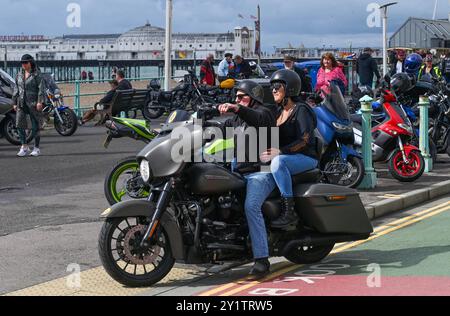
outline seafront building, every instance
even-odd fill
[[[165,40],[165,29],[147,24],[135,28],[123,34],[65,35],[50,39],[43,36],[0,36],[0,60],[4,60],[6,46],[7,61],[18,61],[25,52],[30,54],[38,60],[148,60],[164,58]],[[229,52],[249,58],[254,57],[255,43],[254,30],[244,27],[236,27],[233,32],[219,33],[174,33],[172,37],[172,59],[201,59],[212,53],[217,59],[221,59],[225,53]]]

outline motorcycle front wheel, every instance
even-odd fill
[[[67,108],[58,112],[61,117],[62,121],[62,123],[59,119],[58,115],[54,114],[54,126],[57,132],[62,136],[69,137],[67,136],[72,136],[76,131],[78,127],[78,123],[76,114],[75,113],[72,109]]]
[[[142,180],[140,176],[138,163],[135,157],[128,157],[118,162],[110,171],[105,179],[104,186],[104,190],[105,196],[109,204],[113,205],[125,200],[125,198],[140,199],[148,197],[149,193],[149,189]]]
[[[390,172],[393,177],[401,182],[412,182],[416,180],[421,177],[424,172],[425,168],[425,163],[424,159],[419,151],[415,150],[411,151],[410,155],[407,157],[408,163],[404,163],[403,155],[400,149],[396,149],[391,158],[388,162],[388,168]]]
[[[118,282],[126,286],[133,287],[146,287],[154,285],[165,277],[171,270],[175,262],[173,258],[167,233],[161,224],[153,237],[148,243],[141,247],[140,244],[148,225],[148,219],[141,217],[131,217],[129,218],[117,218],[107,219],[103,225],[99,235],[98,246],[99,255],[104,268],[111,277]]]
[[[339,163],[334,160],[324,163],[322,169],[323,177],[326,183],[342,186],[350,188],[357,188],[363,180],[365,171],[363,160],[358,157],[350,156],[347,158],[347,162],[345,168],[342,163]]]

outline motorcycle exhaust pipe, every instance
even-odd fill
[[[328,235],[307,235],[299,239],[289,241],[283,248],[281,253],[283,256],[286,255],[297,248],[308,246],[323,246],[338,243],[354,241],[367,239],[371,234],[354,234],[350,235],[346,234],[336,234]]]

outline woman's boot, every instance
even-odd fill
[[[281,200],[281,212],[280,217],[275,220],[271,222],[271,227],[278,228],[285,228],[285,227],[297,224],[298,220],[298,216],[295,211],[295,203],[294,198],[286,198],[282,197]]]

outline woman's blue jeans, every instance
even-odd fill
[[[249,229],[254,259],[265,258],[269,257],[268,240],[265,222],[262,211],[262,205],[271,193],[278,185],[283,197],[292,197],[293,193],[291,176],[300,173],[316,168],[318,164],[317,160],[301,154],[294,155],[282,155],[278,156],[272,161],[271,168],[272,173],[265,172],[254,173],[246,176],[247,182],[247,191],[245,203],[245,211]]]
[[[293,154],[291,155],[280,155],[274,158],[271,163],[271,172],[278,187],[281,193],[281,197],[288,198],[293,197],[292,179],[292,175],[298,174],[314,169],[318,166],[318,161],[315,159],[305,155],[301,154]]]

